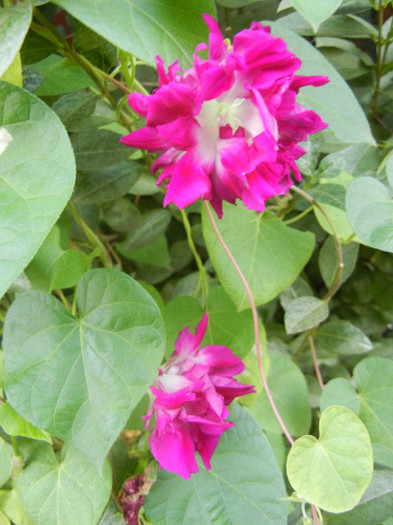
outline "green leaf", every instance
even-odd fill
[[[379,166],[380,160],[379,152],[377,146],[364,143],[353,144],[338,151],[331,153],[322,159],[318,167],[318,174],[322,177],[326,178],[331,177],[335,177],[344,172],[354,177],[364,176],[369,175],[375,172]]]
[[[353,325],[349,321],[341,320],[333,320],[325,323],[319,327],[315,334],[314,339],[315,346],[318,351],[333,353],[343,355],[363,354],[372,350],[373,346],[370,340],[360,329]]]
[[[16,480],[16,485],[22,501],[35,525],[42,525],[50,523],[54,525],[91,525],[97,523],[109,499],[112,485],[112,477],[109,461],[105,460],[102,476],[98,474],[94,465],[82,452],[69,445],[62,448],[61,458],[57,458],[53,451],[52,447],[38,442],[30,452],[28,463]]]
[[[187,326],[188,326],[193,333],[196,326],[201,320],[203,315],[202,309],[199,303],[194,297],[184,296],[173,298],[166,306],[163,312],[163,316],[166,332],[166,344],[165,359],[168,359],[175,349],[175,342],[181,330]]]
[[[254,337],[253,320],[251,310],[248,310],[238,313],[235,306],[224,290],[221,286],[215,286],[209,293],[207,301],[207,309],[209,320],[206,335],[203,341],[202,345],[221,345],[230,347],[235,354],[242,358],[249,352],[255,342]]]
[[[288,43],[288,48],[302,59],[302,66],[298,73],[305,75],[327,75],[331,81],[326,85],[318,88],[312,87],[302,88],[297,98],[298,102],[308,108],[317,112],[329,126],[330,131],[332,131],[339,141],[350,144],[361,142],[369,144],[375,144],[367,118],[353,93],[346,83],[324,56],[307,41],[277,22],[269,23],[272,28],[272,33],[276,36],[280,37]]]
[[[273,353],[270,357],[270,366],[267,378],[268,385],[278,410],[285,424],[292,435],[297,436],[308,432],[311,422],[311,412],[307,384],[304,376],[299,367],[286,356]],[[282,429],[277,420],[274,414],[265,391],[263,391],[252,406],[248,409],[264,430],[275,433],[282,433]]]
[[[322,392],[320,402],[320,407],[322,411],[330,406],[337,405],[346,407],[357,415],[359,415],[360,403],[358,395],[353,385],[345,378],[338,377],[329,381],[325,386]]]
[[[273,453],[268,441],[255,421],[244,409],[233,403],[230,418],[236,425],[221,436],[220,441],[211,461],[211,470],[206,471],[199,460],[200,473],[193,474],[190,480],[185,480],[174,474],[161,471],[149,494],[145,499],[144,507],[149,519],[156,525],[171,523],[182,525],[200,524],[209,525],[215,523],[230,525],[245,523],[264,525],[285,525],[287,521],[284,483]]]
[[[26,274],[34,289],[39,289],[48,293],[57,288],[61,289],[75,286],[83,274],[87,270],[86,257],[81,251],[74,249],[63,249],[61,245],[61,232],[59,226],[55,225],[31,262],[25,270]]]
[[[374,457],[375,461],[393,468],[393,409],[391,401],[393,397],[393,362],[388,359],[373,357],[361,361],[354,369],[354,378],[356,386],[358,390],[360,402],[360,409],[359,416],[368,429],[373,446]]]
[[[329,236],[324,243],[319,253],[318,259],[318,263],[322,278],[329,289],[332,286],[337,273],[338,265],[337,251],[335,241],[333,237]],[[359,248],[359,244],[354,242],[341,245],[342,257],[344,266],[340,283],[341,286],[351,275],[355,267],[358,256]]]
[[[39,62],[29,65],[25,70],[37,72],[44,78],[34,93],[38,96],[51,96],[60,95],[85,88],[93,84],[93,81],[80,65],[58,55],[52,54]]]
[[[349,221],[354,231],[363,242],[372,247],[389,252],[393,252],[393,202],[387,189],[381,182],[370,177],[361,177],[352,181],[347,189],[346,200],[346,208]]]
[[[327,516],[327,525],[347,525],[351,524],[362,525],[373,525],[381,523],[392,515],[393,501],[393,472],[386,470],[375,470],[371,482],[357,505],[352,511],[337,515]]]
[[[32,6],[28,3],[18,3],[10,7],[0,8],[0,78],[12,63],[22,44],[26,34],[29,28],[32,16]]]
[[[162,319],[158,308],[149,294],[137,283],[125,274],[114,270],[98,269],[85,273],[78,285],[78,297],[79,315],[76,319],[58,300],[41,292],[28,292],[19,296],[8,311],[4,331],[4,348],[7,372],[6,389],[9,402],[20,414],[35,425],[71,442],[88,456],[100,468],[107,452],[124,425],[130,413],[153,381],[162,357],[165,341]],[[42,392],[42,384],[47,386]]]
[[[143,214],[138,217],[138,227],[130,225],[129,233],[124,242],[118,244],[118,246],[122,251],[135,250],[141,248],[149,244],[165,233],[171,219],[171,216],[169,211],[165,209],[154,209]]]
[[[161,268],[170,269],[170,259],[167,241],[165,235],[162,235],[147,245],[135,250],[125,250],[119,245],[117,246],[119,253],[128,259],[138,263],[145,264]]]
[[[0,437],[0,487],[5,484],[11,475],[13,464],[13,450],[12,446]]]
[[[20,436],[45,441],[49,443],[52,443],[50,434],[37,428],[27,421],[13,409],[9,403],[4,403],[0,408],[0,425],[9,436]]]
[[[34,96],[19,88],[0,82],[0,129],[3,125],[13,139],[1,156],[0,173],[0,193],[2,197],[2,204],[0,211],[0,298],[32,258],[56,221],[71,195],[75,176],[75,165],[71,146],[65,129],[55,114],[42,102]]]
[[[97,96],[90,92],[86,91],[75,91],[77,92],[68,93],[61,96],[56,100],[52,106],[52,110],[55,111],[67,129],[72,130],[72,128],[93,114],[98,98]]]
[[[15,489],[10,490],[0,490],[0,507],[7,517],[11,519],[13,524],[24,525],[35,525],[30,520],[28,516],[25,508],[21,501],[18,491]]]
[[[286,332],[289,334],[299,333],[308,330],[326,319],[329,314],[329,309],[326,302],[317,298],[309,296],[303,296],[290,302],[286,310],[284,319]]]
[[[308,0],[290,0],[290,2],[295,9],[309,22],[316,33],[320,24],[324,21],[328,19],[338,9],[341,4],[343,0],[323,0],[323,2],[311,2]]]
[[[130,160],[123,160],[106,168],[96,171],[90,171],[86,173],[82,173],[78,175],[76,186],[73,196],[73,202],[94,203],[108,202],[119,198],[126,194],[140,176],[142,167],[138,162]]]
[[[225,202],[223,218],[217,221],[217,226],[224,240],[242,271],[250,287],[257,305],[268,302],[293,283],[311,256],[314,245],[314,238],[313,234],[292,229],[284,225],[281,220],[269,213],[258,213],[245,207],[239,203],[236,207]],[[212,263],[226,292],[235,304],[239,311],[249,308],[249,302],[244,286],[217,238],[211,225],[204,206],[202,212],[203,234]]]
[[[345,407],[331,406],[322,413],[319,425],[320,433],[319,440],[310,435],[299,438],[292,447],[289,453],[287,461],[287,474],[292,487],[306,500],[329,512],[338,513],[352,509],[357,503],[370,482],[373,468],[372,452],[370,440],[367,430],[358,417]]]
[[[123,513],[113,499],[112,497],[98,525],[125,525],[125,521]]]
[[[120,161],[128,159],[132,150],[119,143],[120,135],[108,130],[92,130],[72,134],[71,141],[74,151],[78,170],[87,171],[99,171]]]
[[[203,41],[207,42],[207,29],[202,18],[202,12],[215,16],[215,9],[213,0],[189,0],[185,3],[180,3],[176,0],[168,0],[164,3],[153,0],[117,0],[115,6],[112,0],[101,0],[98,5],[95,0],[56,0],[55,2],[96,32],[118,47],[135,55],[149,64],[155,64],[154,57],[160,54],[167,66],[178,58],[183,67],[189,67],[192,63],[192,55],[197,44]]]

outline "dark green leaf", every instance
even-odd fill
[[[164,209],[154,209],[142,215],[138,224],[138,228],[133,228],[127,236],[124,242],[119,244],[120,249],[125,251],[139,249],[149,244],[165,233],[171,219],[171,216],[168,210]]]
[[[87,171],[97,171],[117,163],[128,158],[132,150],[119,143],[120,135],[108,130],[94,130],[71,134],[71,141],[74,151],[78,170]]]
[[[64,94],[52,105],[52,108],[60,118],[67,129],[70,130],[76,125],[90,116],[94,111],[98,98],[93,93],[86,91],[76,91],[76,92]]]

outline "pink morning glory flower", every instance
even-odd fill
[[[295,161],[306,152],[297,144],[327,126],[317,114],[296,103],[296,96],[300,88],[307,85],[320,86],[328,82],[327,77],[294,75],[302,63],[290,50],[282,39],[272,36],[269,29],[254,21],[250,27],[235,35],[231,49],[221,35],[218,23],[207,15],[203,16],[210,30],[208,59],[198,57],[198,51],[207,48],[205,44],[198,44],[194,58],[194,66],[182,74],[177,61],[165,71],[162,58],[156,57],[160,86],[150,96],[132,92],[128,100],[133,110],[146,118],[146,126],[121,139],[124,144],[162,154],[152,165],[152,172],[162,169],[157,183],[167,180],[164,206],[172,202],[182,209],[201,197],[210,201],[218,216],[222,217],[222,201],[233,203],[239,198],[248,208],[262,211],[265,207],[265,201],[273,196],[286,194],[293,183],[291,175],[297,180],[302,180]]]
[[[244,371],[244,363],[226,346],[213,346],[199,347],[206,332],[208,317],[205,313],[193,336],[187,326],[181,331],[175,344],[175,350],[168,362],[161,368],[155,383],[151,390],[155,397],[145,418],[147,429],[151,419],[155,414],[155,425],[149,439],[152,453],[162,467],[187,479],[198,470],[195,452],[199,453],[206,468],[210,470],[210,461],[221,434],[234,425],[226,419],[229,413],[227,406],[235,397],[255,392],[254,387],[240,383],[232,377]]]

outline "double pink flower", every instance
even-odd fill
[[[204,14],[204,19],[210,30],[208,59],[201,59],[197,52],[207,48],[205,44],[198,45],[194,57],[194,66],[180,75],[180,68],[176,60],[165,73],[162,58],[156,57],[160,87],[148,96],[137,93],[130,94],[129,103],[135,111],[146,118],[146,126],[121,139],[125,145],[163,153],[153,164],[152,172],[163,169],[157,183],[167,180],[167,190],[164,205],[173,202],[181,209],[202,197],[210,202],[221,218],[223,200],[233,203],[240,198],[249,209],[263,211],[266,200],[273,196],[287,193],[292,184],[291,174],[298,180],[302,180],[295,161],[306,152],[297,143],[307,140],[307,136],[323,129],[327,126],[314,111],[306,109],[295,101],[299,88],[307,85],[320,86],[328,81],[327,77],[294,75],[302,63],[288,48],[284,41],[271,35],[269,29],[256,22],[235,36],[231,49],[223,39],[217,21]]]
[[[149,439],[153,455],[162,467],[187,479],[192,473],[199,472],[195,452],[200,454],[206,468],[210,470],[210,460],[219,440],[221,434],[234,425],[226,419],[229,413],[227,407],[235,397],[254,392],[254,387],[240,383],[232,377],[244,371],[244,363],[226,346],[207,346],[198,350],[206,331],[208,318],[205,313],[193,336],[187,326],[181,331],[175,344],[175,350],[168,362],[161,369],[154,385],[151,389],[155,397],[145,417],[147,429],[151,418],[155,415],[155,425]]]

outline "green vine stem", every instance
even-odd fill
[[[102,263],[105,268],[111,268],[112,265],[104,245],[98,237],[83,220],[78,213],[74,205],[69,202],[68,207],[75,221],[84,233],[87,239],[91,245],[96,251],[97,256],[99,257]]]
[[[380,83],[382,75],[383,57],[383,36],[382,32],[383,26],[383,0],[379,0],[378,5],[374,5],[374,9],[377,10],[378,28],[377,53],[377,66],[375,86],[374,91],[372,96],[371,107],[371,112],[374,117],[378,116],[377,115],[377,109],[378,101],[380,93]]]
[[[321,373],[318,362],[314,343],[313,336],[310,332],[308,335],[308,339],[311,351],[313,362],[317,377],[321,390],[325,389],[324,388],[324,385]]]
[[[259,322],[256,307],[251,290],[243,273],[221,235],[219,231],[208,202],[204,201],[208,216],[214,231],[220,243],[227,255],[240,278],[246,291],[251,307],[254,325],[255,341],[258,364],[260,374],[264,388],[273,411],[282,429],[290,444],[294,445],[294,440],[288,430],[278,410],[273,398],[269,387],[267,381],[263,367],[261,356],[261,348],[259,332]]]
[[[198,287],[197,285],[196,295],[201,287],[201,298],[202,308],[205,309],[206,305],[207,298],[208,292],[208,286],[207,273],[202,261],[199,255],[192,237],[191,226],[185,211],[181,209],[180,211],[184,227],[187,237],[188,244],[192,252],[198,268],[199,274]]]

